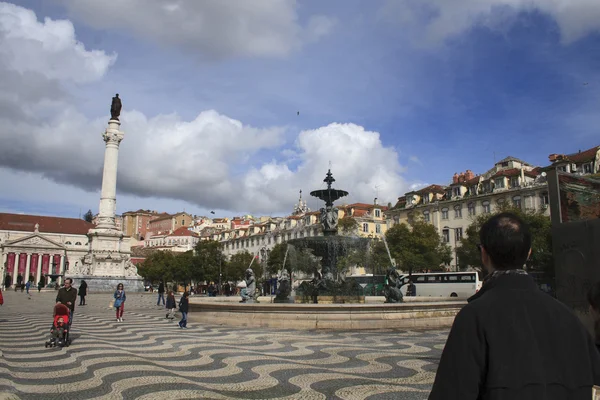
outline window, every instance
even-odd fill
[[[587,163],[589,164],[584,164],[583,167],[583,172],[586,173],[592,173],[592,168],[591,164]]]
[[[448,208],[443,208],[442,211],[442,219],[447,220],[448,218],[448,210],[449,212]]]
[[[462,205],[456,205],[454,206],[455,218],[462,218]]]
[[[381,226],[380,224],[376,224],[376,233],[380,234],[381,232]]]
[[[517,196],[519,195],[515,196],[512,199],[514,207],[521,208],[521,196]]]
[[[181,224],[183,227],[185,225],[185,221],[186,220],[182,219]]]
[[[460,281],[463,282],[475,282],[475,275],[473,274],[463,274],[465,275],[460,275]]]
[[[456,242],[460,241],[463,237],[463,232],[462,228],[457,228],[453,231],[455,231],[455,240]]]
[[[452,190],[448,190],[446,194],[448,200],[449,199],[452,197]]]
[[[76,242],[75,245],[80,246],[83,244],[80,242]]]
[[[491,192],[491,182],[489,181],[485,181],[483,184],[483,189],[484,193],[488,193]]]
[[[502,162],[501,166],[503,167],[507,167],[509,166],[509,162]]]
[[[377,218],[381,217],[381,210],[379,209],[375,209],[375,217],[379,217]]]
[[[475,186],[471,186],[469,191],[470,193],[470,195],[476,195],[477,193],[477,185],[473,185]]]
[[[469,204],[468,202],[468,215],[471,216],[475,216],[476,214],[476,209],[475,204],[474,202],[470,202]]]
[[[454,187],[453,190],[453,196],[458,197],[462,196],[461,195],[461,188],[459,187]]]
[[[500,206],[503,206],[505,204],[505,200],[504,198],[500,198],[497,200],[497,204]]]
[[[566,165],[562,165],[564,166],[557,167],[557,170],[564,172],[568,172],[567,171]]]
[[[483,212],[488,214],[491,213],[490,202],[488,201],[484,201],[482,202]]]
[[[519,177],[512,177],[511,180],[510,184],[511,188],[515,188],[520,186],[519,183]]]
[[[442,232],[442,239],[444,243],[448,243],[450,241],[449,236],[449,229],[444,229]]]
[[[501,178],[497,178],[495,181],[495,187],[498,188],[504,188],[505,186],[505,178],[503,177]]]
[[[423,213],[424,221],[429,222],[430,222],[430,212],[428,211],[424,211]]]
[[[548,192],[543,192],[540,194],[541,204],[546,206],[550,203],[549,202]]]
[[[363,224],[362,228],[363,232],[368,233],[369,229],[367,228],[369,228],[368,223],[363,223]]]
[[[66,245],[70,245],[73,244],[69,241],[65,242]]]
[[[423,204],[429,204],[430,200],[429,198],[430,194],[428,193],[424,195],[423,200]]]

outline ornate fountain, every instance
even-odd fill
[[[348,195],[347,191],[336,189],[331,186],[335,180],[329,169],[324,180],[327,185],[326,189],[312,191],[310,195],[325,201],[325,207],[320,209],[320,220],[323,236],[316,236],[293,239],[287,243],[298,251],[307,251],[320,260],[321,271],[315,271],[315,277],[310,283],[306,282],[301,285],[300,291],[305,297],[310,296],[314,303],[318,301],[318,296],[333,296],[339,298],[356,295],[361,291],[350,282],[346,283],[342,274],[339,273],[337,266],[339,258],[345,256],[352,250],[368,251],[369,239],[357,237],[338,236],[338,208],[333,206],[336,200]]]

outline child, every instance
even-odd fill
[[[53,326],[51,330],[52,342],[61,341],[64,339],[67,329],[67,325],[65,319],[66,317],[68,321],[68,317],[61,315],[56,315]]]
[[[175,297],[173,291],[169,291],[167,297],[166,304],[166,308],[168,311],[165,318],[172,320],[174,319],[174,315],[176,308],[176,302]]]

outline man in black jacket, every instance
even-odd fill
[[[72,287],[72,282],[73,282],[71,278],[66,278],[64,283],[64,287],[59,290],[56,299],[56,305],[61,303],[65,305],[70,308],[71,312],[71,316],[70,320],[72,321],[74,311],[75,307],[75,303],[77,298],[77,289]]]
[[[510,213],[502,213],[491,218],[481,227],[479,247],[483,264],[489,273],[481,290],[469,299],[469,303],[460,311],[456,317],[441,358],[434,384],[429,399],[460,400],[505,400],[535,399],[544,400],[566,399],[575,400],[588,400],[592,398],[592,385],[600,385],[600,356],[591,337],[583,325],[570,309],[539,289],[533,280],[522,268],[531,253],[531,237],[528,226],[518,217]]]

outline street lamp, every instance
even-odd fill
[[[444,229],[452,230],[455,231],[454,234],[455,238],[454,242],[455,242],[454,250],[455,254],[455,267],[457,273],[459,269],[458,260],[458,255],[457,251],[458,243],[458,238],[456,234],[456,231],[458,228],[452,228],[448,226],[444,226]]]

